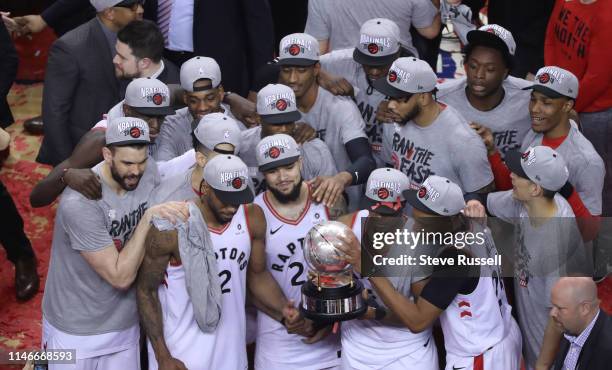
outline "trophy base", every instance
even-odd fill
[[[301,289],[302,293],[302,301],[300,305],[300,310],[305,317],[311,320],[319,322],[327,322],[331,323],[339,321],[345,321],[357,318],[364,314],[368,307],[362,296],[363,287],[359,281],[355,280],[353,286],[348,285],[335,288],[319,288],[309,280],[303,284]]]

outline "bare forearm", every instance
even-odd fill
[[[385,304],[392,311],[393,317],[389,319],[391,323],[398,321],[400,322],[414,332],[422,331],[427,326],[420,318],[420,314],[417,305],[396,291],[387,278],[381,277],[374,278],[370,278],[370,281],[377,294]]]
[[[248,277],[249,285],[249,290],[253,301],[257,308],[271,317],[279,321],[283,318],[282,310],[287,300],[284,294],[268,270],[260,272],[251,272]]]
[[[4,150],[9,146],[10,140],[10,134],[4,130],[5,129],[0,128],[0,151]]]
[[[145,252],[145,241],[151,226],[150,224],[151,218],[150,213],[146,211],[137,226],[133,234],[129,240],[118,255],[116,263],[116,276],[121,285],[129,287],[135,280],[139,267],[142,262]]]
[[[32,207],[43,207],[50,204],[62,193],[66,186],[61,180],[61,178],[64,173],[64,169],[68,169],[70,165],[68,160],[66,160],[57,165],[48,175],[48,176],[35,185],[30,195],[30,202]]]
[[[562,332],[557,328],[552,319],[549,318],[547,326],[545,332],[541,349],[540,354],[537,360],[536,367],[538,369],[549,369],[553,364],[555,357],[557,353],[562,336]]]
[[[160,358],[171,356],[166,344],[163,333],[163,326],[162,311],[158,296],[156,287],[147,286],[146,281],[142,286],[139,280],[139,285],[137,291],[138,308],[140,317],[140,321],[151,344],[155,353],[156,358],[159,362]]]

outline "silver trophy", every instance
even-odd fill
[[[336,247],[344,243],[337,237],[341,235],[347,236],[353,233],[351,229],[342,223],[334,221],[328,221],[314,226],[307,235],[304,247],[304,255],[306,262],[310,269],[308,281],[301,287],[302,297],[300,309],[304,316],[312,320],[333,322],[353,319],[362,315],[367,310],[367,305],[362,296],[363,287],[359,281],[354,278],[352,266],[346,260],[345,255]]]

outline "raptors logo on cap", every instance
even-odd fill
[[[133,127],[129,129],[129,135],[133,138],[138,138],[141,136],[142,132],[139,127]]]
[[[275,106],[279,111],[283,111],[287,108],[288,104],[286,100],[282,99],[280,99],[276,101]]]
[[[156,105],[160,105],[163,103],[164,99],[163,95],[159,93],[157,93],[152,96],[152,102]]]
[[[377,54],[379,50],[379,46],[375,43],[370,43],[367,47],[368,52],[372,54]]]
[[[521,155],[521,157],[524,161],[525,160],[529,157],[530,152],[529,150],[525,152]]]
[[[494,35],[498,35],[498,34],[494,28],[490,28],[486,30],[486,32],[496,34]]]
[[[394,82],[397,80],[397,76],[398,77],[396,72],[394,71],[390,71],[388,77],[389,82]]]
[[[235,177],[231,182],[231,186],[235,189],[239,189],[241,188],[243,184],[243,180],[239,177]]]
[[[544,84],[550,82],[548,81],[552,82],[551,80],[551,76],[547,73],[544,73],[537,77],[539,82]]]
[[[296,44],[293,44],[289,46],[288,51],[290,55],[295,56],[299,54],[301,50],[301,48],[300,46]]]
[[[417,196],[420,198],[424,198],[426,196],[427,192],[427,191],[426,187],[422,186],[421,186],[418,191]]]
[[[378,197],[383,200],[389,197],[389,190],[385,188],[380,188],[377,192]]]
[[[280,153],[281,155],[281,151],[277,146],[270,148],[268,152],[269,157],[274,159],[279,157]]]

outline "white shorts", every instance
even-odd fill
[[[510,329],[508,335],[500,342],[479,356],[473,357],[462,357],[447,353],[446,360],[447,361],[445,370],[449,370],[461,368],[468,370],[519,370],[521,366],[522,340],[520,331],[516,321],[512,318]]]
[[[343,350],[342,357],[341,370],[348,370],[378,369],[391,370],[403,370],[407,369],[414,370],[439,370],[438,357],[437,349],[434,340],[433,336],[432,336],[426,346],[414,351],[410,354],[395,360],[394,362],[385,364],[381,362],[380,367],[372,367],[367,365],[358,367],[354,367],[349,364],[349,361]]]
[[[89,370],[112,369],[140,370],[140,349],[138,345],[123,351],[96,357],[76,360],[76,364],[48,364],[48,370]]]
[[[257,335],[257,325],[258,327],[257,318],[257,310],[255,307],[246,305],[246,344],[249,345],[255,342]]]

